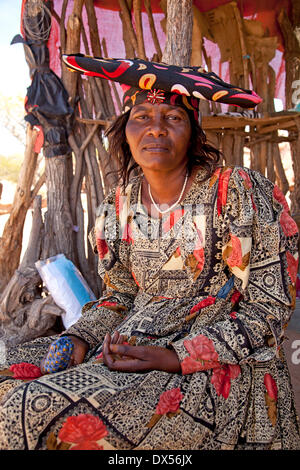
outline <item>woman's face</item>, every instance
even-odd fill
[[[179,107],[161,103],[161,104],[142,103],[133,107],[130,112],[129,118],[126,127],[126,137],[133,157],[137,164],[143,169],[154,170],[169,171],[183,165],[188,160],[187,151],[189,147],[191,134],[191,126],[189,117],[185,110]]]

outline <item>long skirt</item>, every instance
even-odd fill
[[[98,358],[100,352],[96,348],[87,355],[84,363],[54,374],[45,375],[34,380],[22,381],[0,374],[0,449],[22,449],[37,450],[59,448],[64,445],[68,448],[105,449],[167,450],[258,449],[300,449],[299,431],[288,372],[284,362],[274,359],[267,363],[241,365],[241,373],[230,382],[230,389],[221,394],[213,379],[213,371],[209,370],[186,375],[154,371],[143,373],[127,373],[110,371]],[[6,366],[24,361],[39,365],[54,337],[38,339],[14,348],[8,351]],[[275,400],[269,397],[266,407],[266,392],[263,384],[266,371],[271,371],[278,385],[278,395]],[[68,434],[68,424],[73,424]]]

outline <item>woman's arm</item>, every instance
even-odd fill
[[[224,267],[230,270],[235,279],[235,287],[244,296],[238,308],[222,321],[216,321],[205,327],[193,328],[188,336],[172,344],[180,360],[182,372],[186,374],[215,367],[221,364],[236,364],[257,359],[262,361],[270,359],[277,354],[283,339],[284,329],[293,311],[298,260],[297,246],[298,236],[296,224],[290,216],[284,197],[277,187],[258,173],[244,169],[234,169],[231,175],[228,186],[219,191],[221,199],[217,202],[219,218],[224,227],[223,246],[222,250]]]

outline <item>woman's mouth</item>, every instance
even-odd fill
[[[150,144],[146,146],[143,149],[148,152],[156,153],[167,152],[168,150],[168,148],[162,145],[154,144]]]

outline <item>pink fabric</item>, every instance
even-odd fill
[[[279,45],[276,54],[270,65],[274,68],[277,77],[276,84],[276,98],[281,98],[285,107],[285,63],[283,58],[282,45],[282,40],[276,22],[276,16],[282,6],[288,8],[289,4],[289,0],[262,0],[257,7],[257,2],[249,1],[243,2],[243,9],[244,17],[251,19],[256,19],[262,22],[265,28],[269,29],[271,35],[278,35]],[[110,57],[119,58],[125,57],[125,50],[122,37],[122,26],[118,11],[114,10],[118,8],[118,1],[96,0],[95,4],[104,8],[97,7],[96,11],[100,40],[106,39],[108,54]],[[212,60],[212,69],[225,81],[229,82],[229,70],[228,63],[221,63],[218,46],[210,41],[205,40],[206,51]],[[51,67],[58,76],[62,75],[59,54],[59,29],[56,21],[53,18],[53,26],[48,46],[50,51],[50,63]],[[142,16],[144,35],[144,39],[147,57],[151,60],[155,50],[149,26],[147,14],[144,12]],[[164,17],[164,13],[154,13],[154,20],[162,51],[164,48],[166,38],[160,23]],[[205,3],[198,0],[194,0],[195,5],[202,11],[207,11],[219,5],[224,4],[229,2],[229,0],[211,0]],[[62,6],[62,0],[53,0],[55,10],[60,17]],[[73,9],[73,1],[68,2],[66,17],[66,22]],[[86,11],[83,7],[83,22],[88,32]],[[153,3],[154,11],[159,11],[158,1]],[[80,52],[86,53],[82,43]],[[122,97],[121,88],[117,83],[117,87]],[[224,112],[228,106],[222,106]],[[112,10],[107,10],[108,4]]]

